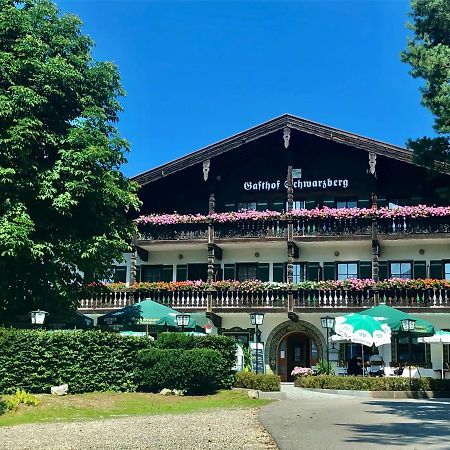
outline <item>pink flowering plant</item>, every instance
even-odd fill
[[[295,366],[291,373],[291,376],[298,377],[306,377],[314,374],[313,369],[306,367]]]
[[[438,279],[405,279],[393,278],[376,282],[371,279],[358,279],[338,280],[316,281],[307,281],[296,284],[283,283],[279,282],[264,282],[256,279],[243,281],[227,280],[208,283],[202,280],[165,282],[142,282],[136,283],[129,287],[124,283],[112,283],[108,284],[92,283],[88,286],[91,291],[98,291],[105,290],[112,291],[135,290],[165,292],[196,291],[204,291],[208,290],[221,291],[256,292],[272,291],[285,292],[292,290],[319,291],[344,291],[348,290],[355,291],[365,291],[369,289],[388,290],[396,289],[407,290],[446,289],[450,289],[450,281]]]
[[[401,206],[391,209],[387,207],[377,208],[328,208],[328,207],[309,209],[295,209],[288,213],[268,210],[263,211],[245,210],[234,212],[225,212],[219,213],[215,212],[208,215],[196,214],[153,214],[140,216],[135,222],[139,225],[162,226],[167,225],[185,224],[206,223],[210,222],[215,223],[227,223],[245,221],[284,220],[298,219],[296,220],[330,219],[347,220],[361,218],[378,218],[383,219],[406,218],[445,217],[450,217],[450,206],[436,206],[419,205],[415,206]]]

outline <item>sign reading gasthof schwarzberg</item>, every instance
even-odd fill
[[[298,191],[305,190],[326,190],[347,189],[349,186],[349,179],[322,178],[324,179],[305,180],[307,179],[293,179],[293,189]],[[243,186],[245,191],[276,191],[287,188],[287,181],[278,180],[274,181],[265,180],[265,181],[257,180],[259,181],[244,181]]]

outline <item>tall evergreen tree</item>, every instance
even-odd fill
[[[120,170],[128,150],[128,143],[120,137],[115,127],[121,107],[116,99],[123,94],[117,69],[113,63],[94,61],[91,52],[94,43],[80,32],[81,22],[75,15],[62,15],[50,0],[0,0],[0,315],[28,311],[37,307],[55,312],[75,305],[78,291],[94,277],[101,278],[107,275],[114,260],[120,260],[127,249],[134,227],[131,216],[139,207],[136,184],[124,177]]]
[[[422,98],[422,104],[430,110],[435,117],[434,128],[436,135],[408,141],[407,146],[413,150],[417,161],[431,168],[436,169],[435,161],[450,164],[450,0],[411,0],[412,11],[410,15],[413,21],[408,25],[415,35],[408,40],[407,50],[402,53],[402,60],[412,66],[411,75],[415,78],[421,78],[425,80],[425,85],[421,88]],[[450,194],[448,190],[446,196]]]

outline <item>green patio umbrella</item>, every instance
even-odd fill
[[[392,332],[401,335],[407,335],[407,332],[403,331],[401,323],[402,319],[412,319],[416,321],[414,330],[409,333],[415,336],[432,336],[435,332],[434,325],[426,321],[382,303],[377,306],[361,311],[360,314],[368,315],[389,326]]]
[[[135,304],[99,317],[98,322],[101,325],[113,325],[117,324],[140,325],[160,326],[165,327],[177,328],[176,317],[180,313],[173,309],[148,299]],[[185,329],[195,329],[196,325],[195,321],[191,317],[189,324]]]

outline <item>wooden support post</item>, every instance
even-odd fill
[[[372,278],[375,282],[379,282],[379,256],[380,252],[379,250],[378,227],[378,222],[376,218],[373,218],[372,221],[372,267]],[[379,305],[379,293],[377,289],[374,289],[374,296],[373,301],[374,305]],[[372,197],[372,207],[375,211],[377,208],[377,198],[375,194]]]

